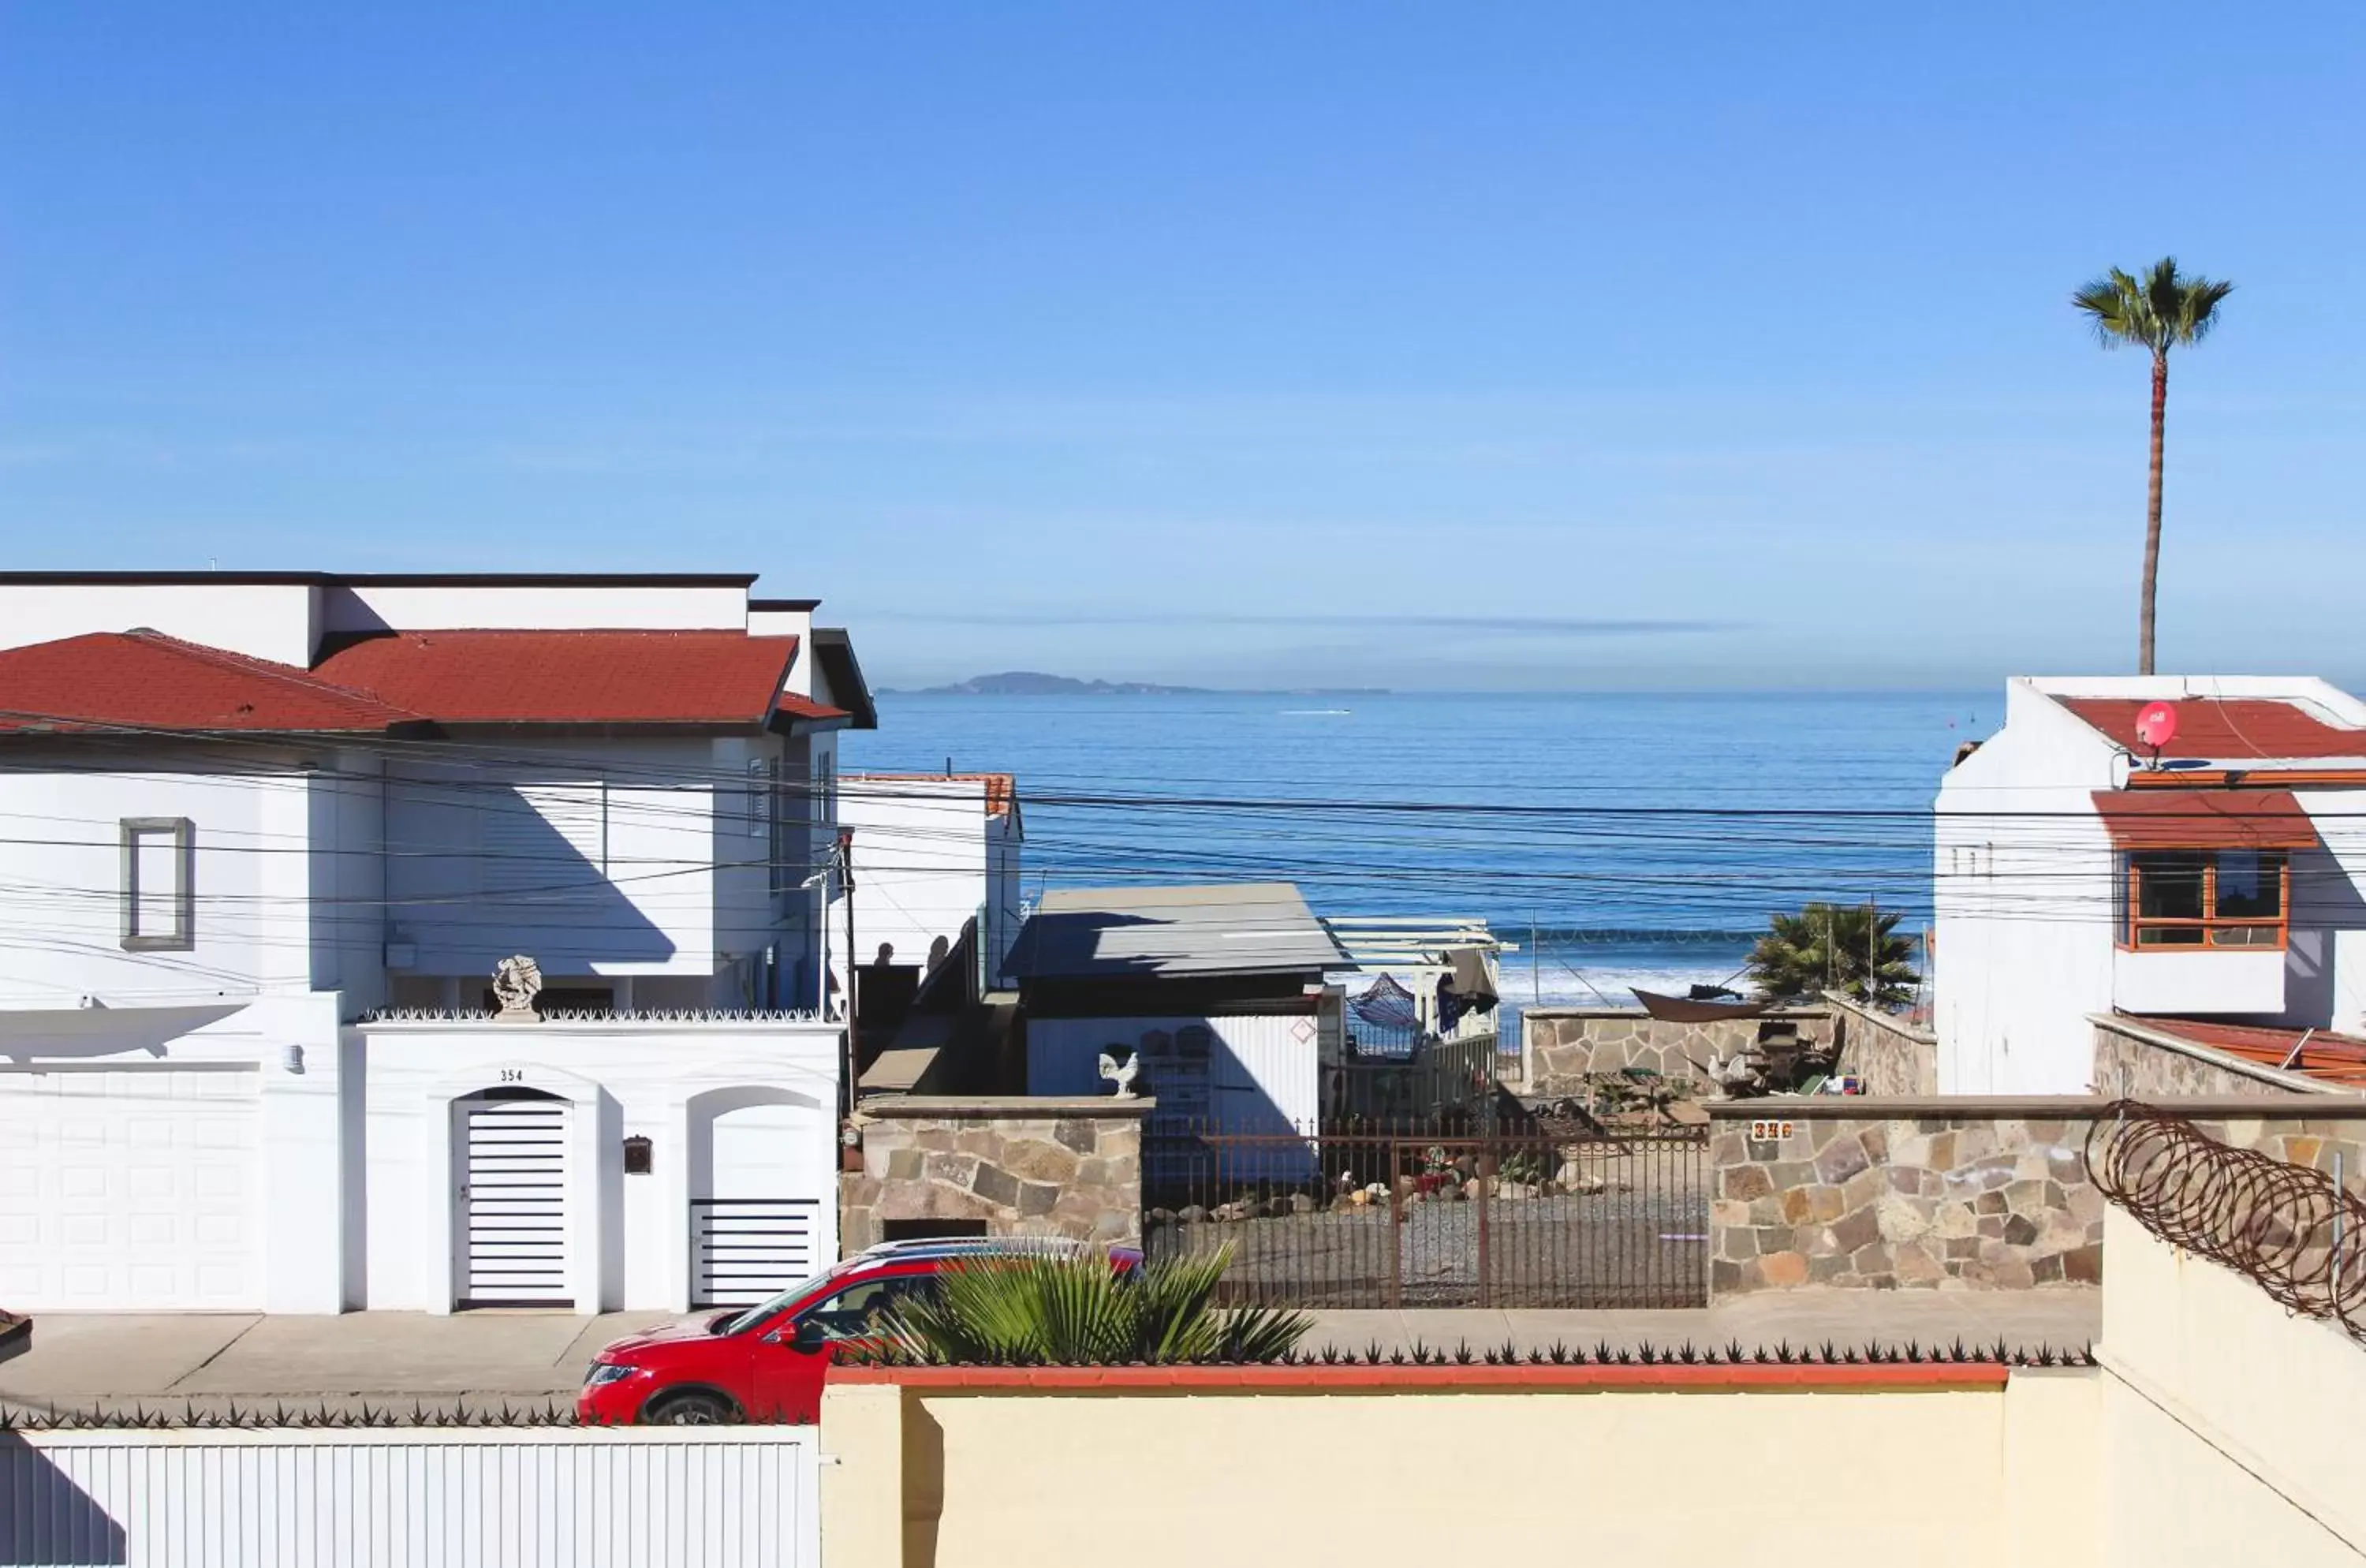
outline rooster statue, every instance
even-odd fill
[[[1114,1045],[1101,1052],[1098,1060],[1099,1077],[1116,1085],[1114,1098],[1124,1100],[1135,1098],[1134,1083],[1140,1073],[1141,1063],[1137,1053],[1126,1047]]]

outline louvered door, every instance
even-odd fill
[[[462,1306],[572,1306],[568,1273],[567,1148],[571,1111],[570,1102],[531,1091],[512,1090],[462,1100],[456,1107],[456,1162],[460,1168],[456,1269]]]

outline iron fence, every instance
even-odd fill
[[[1695,1307],[1707,1304],[1708,1178],[1706,1129],[1662,1127],[1609,1134],[1455,1116],[1425,1124],[1350,1120],[1250,1132],[1233,1127],[1155,1131],[1145,1141],[1145,1248],[1154,1258],[1233,1248],[1221,1295],[1227,1303],[1331,1308],[1558,1307]]]

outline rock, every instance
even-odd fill
[[[1375,1182],[1363,1189],[1369,1201],[1385,1203],[1390,1195],[1390,1188],[1382,1183]]]
[[[1210,1212],[1205,1206],[1198,1204],[1188,1204],[1176,1211],[1176,1217],[1184,1224],[1195,1224],[1207,1222],[1210,1217]]]
[[[1804,1255],[1795,1251],[1780,1251],[1759,1258],[1757,1264],[1760,1277],[1765,1285],[1774,1288],[1787,1288],[1807,1283],[1809,1272],[1809,1261]]]
[[[1292,1194],[1290,1200],[1290,1209],[1293,1213],[1305,1214],[1316,1212],[1318,1205],[1313,1198],[1304,1193]]]
[[[1347,1195],[1347,1201],[1353,1205],[1358,1207],[1369,1206],[1372,1201],[1370,1194],[1367,1190],[1358,1189]]]
[[[1466,1200],[1474,1200],[1482,1196],[1483,1189],[1480,1180],[1475,1178],[1467,1180],[1459,1190]]]

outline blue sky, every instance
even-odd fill
[[[16,5],[0,13],[0,529],[13,567],[760,570],[772,592],[821,594],[889,683],[1015,667],[1193,682],[1515,688],[1986,683],[2009,671],[2129,669],[2143,497],[2145,363],[2094,349],[2063,299],[2088,275],[2164,254],[2239,283],[2221,333],[2173,370],[2163,667],[2366,672],[2355,636],[2366,208],[2366,11],[2158,6],[2082,27],[2054,7],[1112,5],[288,6],[248,5]]]

